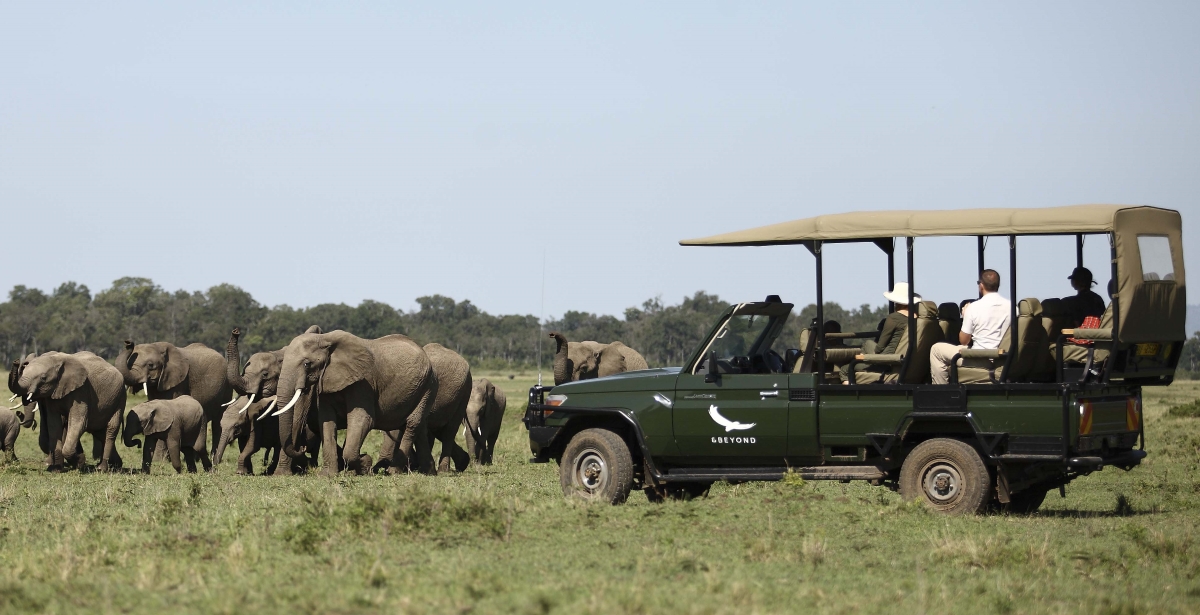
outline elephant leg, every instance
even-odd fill
[[[460,472],[465,471],[469,463],[470,455],[458,445],[456,439],[459,424],[450,424],[441,428],[437,438],[441,443],[438,472],[450,472],[452,463],[455,471]]]
[[[153,459],[157,448],[157,438],[146,437],[142,449],[142,472],[150,474]]]
[[[380,451],[380,458],[373,468],[373,471],[385,471],[390,474],[395,474],[401,472],[400,465],[397,460],[397,448],[400,435],[400,430],[387,430],[382,432],[382,441]]]
[[[120,410],[113,413],[104,430],[103,456],[99,468],[103,471],[111,471],[120,469],[121,465],[121,461],[116,451],[116,441],[120,429],[121,421]]]
[[[213,471],[213,467],[207,450],[202,443],[194,450],[194,456],[198,456],[202,467],[206,473]]]
[[[193,474],[197,472],[196,463],[196,454],[194,450],[188,449],[181,449],[181,451],[185,465],[187,468],[188,472]]]
[[[177,473],[182,473],[181,456],[181,448],[177,437],[175,441],[167,443],[167,452],[170,463]],[[193,467],[192,471],[194,471],[194,462],[193,462]]]
[[[215,457],[217,445],[219,443],[222,431],[220,420],[221,413],[217,412],[216,415],[216,419],[210,421],[212,436],[211,455]],[[202,439],[205,431],[202,427]]]
[[[338,448],[336,440],[337,430],[336,417],[333,410],[321,408],[320,412],[321,420],[321,426],[323,461],[322,475],[333,476],[337,474],[339,461]]]
[[[481,446],[483,443],[483,438],[477,438],[470,425],[468,420],[464,419],[462,426],[462,431],[464,435],[466,450],[471,452],[474,456],[477,463],[482,463],[482,453]]]
[[[362,444],[373,425],[373,419],[369,412],[363,407],[359,406],[354,408],[347,413],[347,421],[346,438],[343,450],[343,454],[346,470],[358,474],[366,474],[371,468],[361,466],[370,457],[364,457],[361,453]]]
[[[427,474],[436,474],[436,469],[433,464],[431,452],[427,448],[419,458],[413,458],[415,443],[428,441],[428,427],[426,417],[432,405],[436,390],[427,390],[413,410],[406,419],[405,431],[399,447],[400,451],[409,461],[410,466],[415,465],[420,472]],[[413,464],[414,459],[418,462]]]
[[[488,436],[485,454],[486,452],[486,464],[489,465],[493,464],[494,456],[495,444],[498,438],[498,433]]]
[[[168,459],[168,447],[165,439],[163,439],[158,441],[153,452],[154,461],[162,461]]]
[[[246,437],[240,439],[241,449],[238,459],[238,464],[236,473],[240,475],[253,475],[253,468],[252,459],[256,437],[256,433],[253,429]]]
[[[265,474],[270,475],[274,474],[279,466],[281,451],[281,447],[274,447],[266,449],[268,454],[274,453],[268,466],[266,461],[267,455],[264,455]]]

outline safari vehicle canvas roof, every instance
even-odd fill
[[[828,242],[879,241],[899,237],[1037,235],[1113,233],[1113,256],[1116,261],[1117,299],[1120,315],[1117,336],[1122,343],[1186,340],[1186,297],[1180,214],[1173,210],[1138,205],[1075,205],[1049,208],[1006,208],[943,210],[898,210],[831,214],[683,241],[683,246],[761,246]],[[1166,238],[1156,242],[1147,238]]]

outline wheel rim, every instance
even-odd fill
[[[964,483],[960,470],[953,464],[944,460],[935,460],[926,465],[922,473],[922,487],[925,497],[931,502],[939,506],[946,506],[954,504],[962,495]]]
[[[575,483],[590,494],[602,490],[609,480],[609,467],[598,450],[589,448],[583,451],[577,456],[574,466]]]

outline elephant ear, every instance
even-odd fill
[[[610,345],[600,352],[598,372],[600,376],[605,376],[625,372],[625,358],[622,353],[619,345]]]
[[[148,402],[138,406],[137,412],[143,428],[143,433],[149,435],[166,432],[171,427],[173,420],[173,413],[164,410],[159,403]],[[142,406],[150,405],[148,408],[142,409]]]
[[[304,332],[307,334],[321,334],[322,332],[321,328],[317,325],[312,325]]]
[[[54,399],[62,399],[82,386],[87,380],[87,371],[81,362],[69,356],[61,356],[59,360],[59,375],[56,387],[51,396]]]
[[[321,377],[320,388],[321,392],[334,392],[342,390],[358,381],[368,379],[373,375],[374,365],[374,357],[370,350],[362,340],[342,331],[336,331],[323,336],[320,347],[328,347],[329,355],[328,363]]]
[[[159,390],[171,390],[183,383],[188,378],[189,368],[189,362],[179,349],[173,345],[165,343],[160,343],[163,351],[164,363],[158,385]]]

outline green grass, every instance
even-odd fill
[[[233,476],[234,459],[228,454],[218,475],[175,475],[166,464],[156,464],[152,475],[44,474],[32,434],[22,432],[19,463],[0,468],[0,613],[101,611],[120,612],[517,613],[1192,613],[1200,611],[1200,421],[1168,415],[1168,409],[1200,399],[1200,383],[1186,382],[1146,392],[1148,461],[1130,473],[1109,469],[1071,484],[1064,500],[1053,494],[1038,515],[946,518],[902,502],[887,489],[792,479],[777,483],[716,485],[707,499],[652,505],[638,493],[624,506],[585,505],[562,498],[554,465],[532,465],[519,417],[534,374],[484,374],[506,389],[510,404],[494,467],[471,467],[464,475],[276,478]]]

